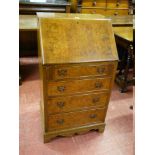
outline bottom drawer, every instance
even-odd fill
[[[85,110],[76,112],[64,113],[60,114],[52,115],[48,117],[48,131],[54,131],[52,130],[62,129],[70,127],[74,127],[84,125],[95,123],[100,123],[105,121],[106,112],[107,108],[97,108],[99,109]]]

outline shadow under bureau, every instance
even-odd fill
[[[48,142],[53,138],[57,136],[71,136],[76,133],[78,134],[86,132],[90,130],[98,130],[99,132],[103,132],[105,127],[105,119],[115,74],[118,59],[114,36],[112,29],[111,21],[106,19],[100,15],[67,14],[38,13],[38,23],[39,25],[38,34],[40,69],[42,99],[41,102],[41,110],[43,123],[44,137],[44,142]]]

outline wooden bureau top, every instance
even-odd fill
[[[114,36],[112,29],[112,25],[110,20],[104,18],[104,16],[98,15],[71,14],[49,13],[38,13],[39,23],[39,32],[41,55],[41,63],[46,64],[56,64],[71,63],[92,62],[105,61],[118,60],[118,58],[115,41]]]

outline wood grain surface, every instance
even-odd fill
[[[91,20],[91,16],[86,20],[75,14],[74,16],[74,20],[70,19],[58,18],[39,18],[39,26],[42,45],[41,43],[42,57],[43,64],[72,63],[87,62],[108,61],[113,60],[117,60],[118,58],[115,41],[113,32],[112,31],[111,26],[112,28],[111,21],[99,17],[96,21],[93,17]],[[67,15],[70,16],[70,14]]]

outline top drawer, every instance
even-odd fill
[[[47,76],[48,80],[54,80],[58,79],[73,78],[83,77],[94,76],[109,76],[113,74],[113,70],[114,68],[113,64],[108,64],[104,63],[106,64],[99,64],[93,65],[95,64],[85,65],[66,65],[62,66],[58,65],[59,66],[53,66],[47,67]]]
[[[82,5],[82,7],[106,7],[106,0],[83,0]]]

